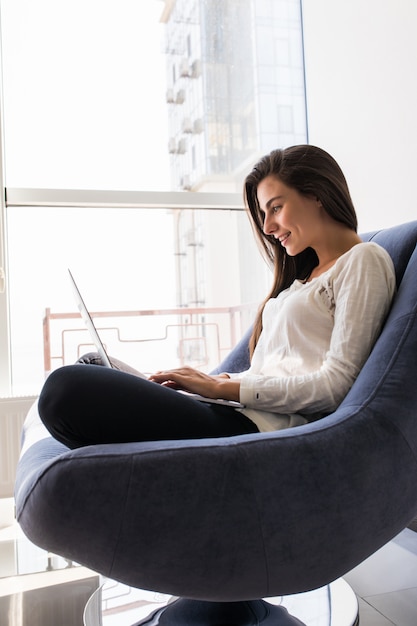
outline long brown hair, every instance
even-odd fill
[[[275,150],[259,160],[245,180],[244,187],[244,197],[254,231],[262,253],[274,270],[273,286],[257,315],[249,348],[252,354],[262,330],[262,311],[268,299],[275,298],[283,290],[289,287],[295,279],[306,279],[319,261],[313,248],[308,248],[295,256],[289,256],[284,248],[273,236],[265,234],[263,230],[264,215],[260,208],[257,195],[257,189],[260,182],[268,176],[274,176],[287,186],[296,190],[304,196],[317,198],[330,216],[335,220],[344,224],[352,230],[357,231],[357,218],[345,177],[341,169],[333,157],[320,148],[309,145],[299,145]]]

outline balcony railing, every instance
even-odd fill
[[[208,371],[217,365],[233,347],[250,324],[256,308],[254,303],[227,307],[213,307],[179,308],[125,311],[103,311],[90,313],[102,340],[112,356],[123,359],[124,354],[131,365],[146,371],[148,363],[151,371],[158,368],[154,361],[158,355],[163,355],[164,361],[158,365],[166,367],[167,362],[173,367],[187,364]],[[46,374],[55,368],[72,362],[84,353],[95,349],[79,313],[75,312],[54,313],[47,307],[43,322],[44,354],[44,365]],[[132,362],[126,347],[139,359],[141,364]]]

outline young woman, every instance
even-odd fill
[[[46,381],[39,400],[40,417],[53,436],[71,448],[100,443],[227,436],[276,430],[317,419],[335,410],[349,390],[372,349],[389,309],[395,289],[394,267],[388,253],[375,243],[362,243],[357,233],[357,219],[345,178],[339,166],[329,154],[317,147],[302,145],[272,152],[260,160],[245,180],[245,201],[254,230],[262,250],[274,271],[273,286],[256,319],[251,342],[251,366],[246,372],[212,376],[187,367],[157,372],[146,381],[126,372],[88,364],[66,366],[52,372]],[[240,401],[245,407],[239,409],[197,401],[174,390],[182,389],[208,397]]]

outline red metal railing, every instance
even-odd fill
[[[115,344],[147,344],[166,341],[170,332],[175,331],[178,336],[176,351],[179,365],[188,364],[204,368],[217,364],[226,353],[234,346],[251,322],[256,306],[251,304],[226,307],[207,307],[158,309],[150,310],[91,312],[100,335],[111,332],[115,339]],[[43,322],[44,358],[45,373],[49,372],[56,366],[67,364],[67,346],[71,338],[73,355],[75,342],[78,356],[92,347],[89,339],[77,343],[76,334],[82,333],[83,340],[88,334],[78,312],[52,313],[50,308],[46,308]],[[160,332],[154,336],[142,326],[141,337],[125,338],[123,325],[128,318],[140,320],[149,319],[160,321]],[[111,320],[112,324],[108,326],[101,326],[101,320]]]

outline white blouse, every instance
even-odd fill
[[[298,280],[266,304],[263,314],[263,329],[248,370],[239,374],[230,374],[231,378],[240,379],[240,400],[246,407],[240,410],[255,423],[261,432],[296,425],[335,410],[349,390],[366,360],[381,330],[395,292],[395,274],[392,260],[386,251],[376,243],[370,242],[356,245],[338,259],[329,270],[305,283]]]

